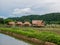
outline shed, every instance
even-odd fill
[[[24,24],[21,22],[16,22],[17,27],[18,26],[22,26]]]
[[[32,26],[44,26],[45,24],[43,20],[32,20]]]
[[[15,26],[15,22],[8,22],[8,25],[11,26]]]
[[[26,23],[25,21],[23,25],[26,26],[31,26],[31,23],[26,21]]]

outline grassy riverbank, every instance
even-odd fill
[[[27,27],[16,27],[10,28],[12,27],[8,28],[7,27],[3,28],[1,26],[0,30],[1,32],[1,30],[6,32],[10,32],[23,35],[30,38],[35,38],[41,40],[45,42],[47,41],[48,42],[57,43],[55,44],[60,45],[60,33],[58,33],[60,30],[60,28],[45,28],[47,27],[43,28],[39,28]]]

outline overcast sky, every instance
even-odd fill
[[[15,17],[20,16],[18,17],[31,14],[43,14],[56,12],[60,12],[60,0],[0,0],[0,17],[6,18],[7,17],[13,17],[17,16]]]

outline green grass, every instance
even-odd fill
[[[60,28],[39,28],[26,27],[22,27],[18,28],[20,27],[7,28],[6,27],[4,28],[1,27],[0,30],[6,31],[19,34],[26,36],[30,38],[35,38],[41,40],[45,42],[46,41],[56,43],[58,45],[60,45],[60,34],[58,33],[60,31],[59,29],[60,29]],[[54,31],[59,31],[57,32]]]

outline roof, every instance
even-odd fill
[[[33,24],[40,23],[38,24],[42,23],[43,20],[32,20],[32,24]]]
[[[10,24],[15,24],[15,22],[7,22]]]
[[[18,22],[15,24],[24,24],[22,22]]]
[[[24,22],[24,24],[30,24],[30,22]]]

